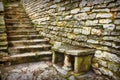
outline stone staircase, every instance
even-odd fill
[[[39,35],[38,31],[36,31],[32,25],[31,21],[30,20],[25,12],[25,11],[22,6],[18,3],[12,3],[5,6],[5,21],[7,29],[8,41],[8,52],[10,56],[5,58],[14,63],[19,63],[33,61],[42,60],[40,59],[46,60],[50,60],[51,58],[52,52],[50,51],[51,47],[51,46],[48,41],[49,40],[47,40],[41,36]]]

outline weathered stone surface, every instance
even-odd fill
[[[98,50],[97,52],[96,50],[95,57],[100,58],[105,58],[103,59],[108,60],[113,62],[120,63],[120,59],[117,55],[106,52],[103,52]]]
[[[109,18],[113,16],[111,13],[98,13],[96,16],[96,18]]]
[[[91,7],[86,7],[82,8],[81,12],[87,12],[91,10]]]
[[[87,19],[87,13],[80,13],[75,15],[74,14],[74,18],[78,20],[83,20]]]
[[[4,11],[4,7],[2,2],[0,2],[0,12],[3,11]]]
[[[115,20],[114,24],[115,23],[116,24],[120,24],[120,18],[119,20]]]
[[[108,8],[104,9],[93,9],[92,12],[110,12],[110,9],[106,9]]]
[[[82,33],[82,29],[79,29],[75,28],[74,31],[75,34],[79,34]]]
[[[113,24],[107,24],[103,25],[103,28],[109,30],[114,30],[115,29],[115,25]]]
[[[100,18],[99,23],[111,23],[113,21],[110,19],[101,19]]]
[[[87,1],[83,0],[82,0],[79,6],[82,7],[84,7],[87,3]]]
[[[75,14],[79,12],[81,10],[78,8],[71,10],[71,14]]]
[[[4,20],[4,16],[0,16],[0,25],[4,25],[5,24]]]
[[[91,30],[91,27],[83,27],[82,34],[89,35]]]
[[[99,42],[95,40],[90,39],[86,41],[89,43],[98,44]]]
[[[94,25],[96,25],[98,22],[98,20],[92,20],[94,21],[90,20],[87,20],[86,23],[87,26]]]
[[[92,35],[98,35],[98,36],[102,35],[102,30],[98,29],[92,29],[91,32]]]

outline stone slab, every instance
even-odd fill
[[[0,2],[0,12],[3,12],[4,11],[4,7],[2,2]]]

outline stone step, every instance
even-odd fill
[[[7,41],[7,36],[4,36],[0,37],[0,42],[5,41]]]
[[[0,51],[4,51],[7,50],[7,47],[0,47]]]
[[[31,22],[29,21],[5,21],[7,25],[8,24],[9,26],[9,22],[11,24],[31,24]]]
[[[30,18],[28,16],[22,15],[16,15],[18,16],[14,15],[6,15],[5,18],[10,19],[19,19]]]
[[[9,31],[7,32],[8,36],[19,35],[34,35],[38,34],[38,32],[34,30],[27,30],[29,31],[25,30],[27,31],[24,30],[22,31]]]
[[[44,61],[42,60],[47,61],[45,60],[49,61],[48,60],[50,61],[52,58],[52,52],[50,51],[42,51],[40,52],[33,52],[21,54],[21,53],[14,55],[9,56],[7,57],[3,57],[3,60],[7,62],[11,62],[11,65],[16,64],[24,63],[28,62],[32,62],[36,61],[34,62],[39,61]]]
[[[17,22],[16,21],[18,22],[21,21],[19,22],[24,21],[22,22],[26,21],[29,21],[30,23],[31,20],[27,18],[28,19],[5,19],[6,22],[15,22],[13,21]]]
[[[27,40],[36,39],[40,39],[38,38],[42,39],[43,37],[44,36],[36,35],[17,35],[15,36],[8,36],[8,40],[16,41],[17,40]]]
[[[0,42],[0,47],[6,46],[8,43],[7,41],[4,41]]]
[[[25,46],[24,44],[24,46],[10,47],[8,48],[8,52],[11,54],[15,54],[22,53],[20,54],[27,52],[31,52],[42,51],[46,51],[50,50],[51,45],[46,44],[42,44],[40,45],[35,45]]]
[[[19,28],[24,27],[34,27],[30,24],[14,24],[10,25],[6,25],[6,29],[7,28],[12,26],[13,28],[17,27],[21,27]]]
[[[30,40],[25,40],[13,41],[9,41],[9,46],[15,46],[13,47],[18,46],[31,45],[38,45],[39,43],[39,45],[48,43],[49,42],[45,39],[32,39]]]

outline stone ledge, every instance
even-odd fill
[[[61,44],[61,42],[59,46],[53,46],[52,49],[53,51],[57,51],[63,53],[70,55],[77,56],[82,56],[94,54],[95,50],[95,49],[86,48],[82,47],[73,46],[68,44]]]

